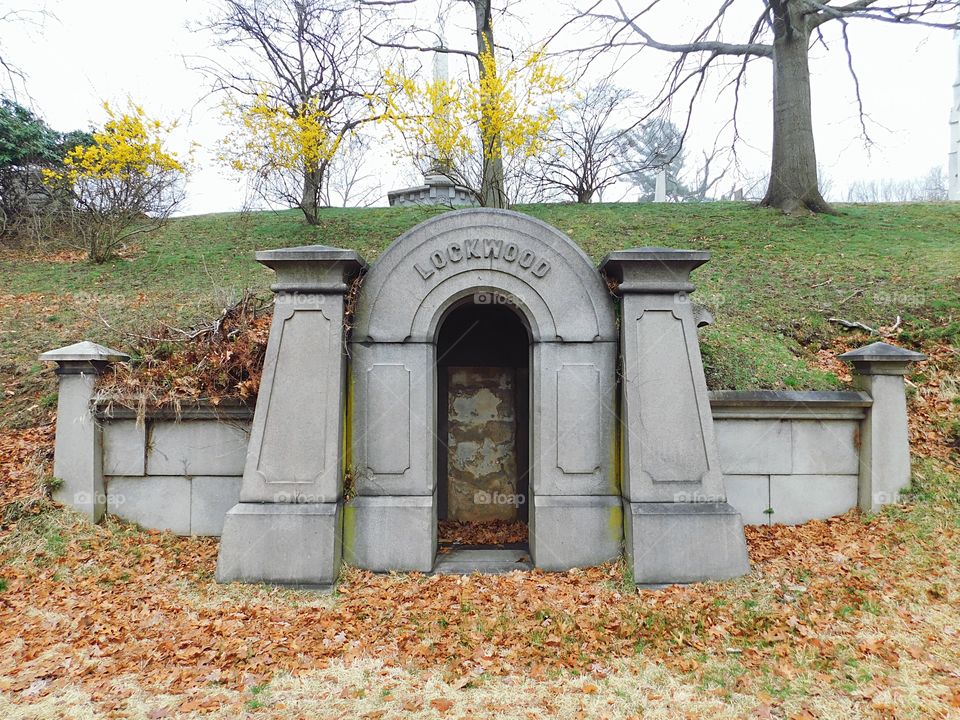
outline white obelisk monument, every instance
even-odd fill
[[[949,200],[954,201],[960,201],[960,30],[954,33],[956,43],[957,73],[953,89],[953,100],[950,118],[950,149],[948,159]]]
[[[666,167],[661,167],[656,176],[655,193],[654,202],[661,203],[666,202],[667,178],[667,172]]]
[[[446,48],[443,33],[438,36],[440,52],[435,50],[433,60],[433,78],[435,82],[445,82],[449,80],[449,76],[448,53],[441,51]]]

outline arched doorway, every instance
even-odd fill
[[[515,375],[525,364],[514,356],[526,334],[529,421],[525,424],[530,442],[520,444],[527,450],[528,482],[524,495],[531,562],[542,569],[557,570],[593,565],[617,556],[623,539],[616,412],[616,365],[618,334],[611,294],[587,255],[559,231],[533,218],[509,211],[469,210],[446,213],[428,220],[396,240],[369,269],[358,296],[349,345],[349,497],[344,516],[344,552],[347,563],[375,571],[437,570],[438,520],[451,510],[448,480],[449,444],[440,452],[442,402],[449,402],[448,352],[457,328],[475,321],[492,325],[455,368],[495,367],[511,362]],[[508,335],[513,338],[500,359],[492,357]],[[464,375],[454,380],[467,386],[478,378]]]
[[[439,540],[442,551],[455,547],[492,546],[526,550],[529,484],[530,334],[521,316],[496,294],[480,293],[450,310],[438,329],[436,354],[437,374],[437,452]]]

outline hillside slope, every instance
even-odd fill
[[[827,321],[834,316],[875,328],[890,327],[901,320],[891,340],[916,347],[944,341],[956,343],[960,331],[960,204],[841,206],[843,215],[796,218],[738,203],[701,204],[538,205],[518,208],[563,230],[597,262],[605,253],[626,247],[659,246],[710,250],[713,259],[693,274],[698,290],[693,299],[711,308],[717,323],[701,332],[709,383],[716,388],[827,388],[839,385],[830,359],[837,349],[870,341],[866,333],[855,335]],[[370,262],[399,234],[435,213],[433,209],[328,209],[318,227],[305,226],[297,212],[210,215],[181,218],[125,256],[101,266],[89,264],[75,254],[10,251],[0,254],[0,374],[3,378],[3,426],[35,425],[55,402],[53,378],[35,359],[41,351],[86,338],[129,351],[138,338],[163,324],[181,327],[211,317],[246,288],[267,297],[271,273],[252,260],[254,250],[315,243],[354,248]]]

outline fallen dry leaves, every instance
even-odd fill
[[[138,337],[127,352],[139,359],[133,364],[117,364],[98,380],[98,389],[102,397],[134,408],[156,407],[200,400],[216,403],[228,397],[253,402],[257,396],[271,321],[271,305],[246,293],[238,302],[225,309],[218,318],[200,326],[184,330],[166,326],[150,335]]]
[[[44,426],[0,433],[0,510],[15,503],[21,506],[33,504],[39,513],[41,507],[36,501],[41,498],[39,479],[52,461],[53,442],[55,430],[54,424]],[[0,530],[5,524],[2,517],[0,517]]]
[[[907,382],[909,409],[908,418],[912,451],[917,455],[948,460],[960,450],[960,351],[947,343],[923,349],[929,360],[919,364],[917,370]]]
[[[441,520],[438,524],[438,539],[440,543],[448,543],[458,545],[486,545],[491,546],[522,543],[528,542],[528,525],[521,521],[505,521],[501,520],[481,522],[462,522],[447,520]]]
[[[626,662],[652,663],[721,699],[735,693],[756,698],[755,717],[817,717],[800,699],[810,690],[844,697],[866,717],[904,717],[904,708],[920,708],[917,715],[949,716],[960,699],[960,574],[958,567],[958,477],[941,472],[948,464],[929,462],[918,469],[919,481],[931,483],[925,501],[865,519],[858,512],[797,527],[753,527],[746,530],[754,574],[738,581],[635,592],[620,563],[564,573],[516,572],[499,576],[445,577],[379,575],[348,568],[335,598],[319,599],[310,593],[252,587],[222,587],[213,582],[217,541],[140,531],[112,520],[94,527],[51,505],[37,489],[36,478],[48,472],[52,445],[51,426],[0,434],[0,472],[4,517],[0,541],[0,695],[19,704],[37,704],[68,690],[83,691],[100,713],[122,718],[133,691],[117,679],[134,676],[143,691],[178,698],[156,716],[244,709],[251,690],[287,673],[296,678],[342,663],[379,661],[387,667],[440,670],[453,690],[482,686],[490,678],[526,677],[537,683],[571,674],[587,675],[575,686],[585,699],[602,698],[612,666]],[[953,462],[951,438],[941,419],[957,405],[948,394],[956,377],[954,350],[939,348],[918,375],[912,395],[914,444],[921,454]],[[411,711],[446,715],[455,705],[448,697],[410,704]],[[471,528],[446,528],[453,540],[469,541]]]
[[[216,687],[239,690],[267,682],[279,672],[300,673],[322,669],[332,662],[377,658],[388,665],[442,669],[451,683],[464,688],[487,677],[518,675],[544,680],[567,671],[603,678],[610,663],[637,655],[694,678],[708,677],[711,665],[734,657],[740,670],[732,682],[742,691],[767,673],[787,684],[814,666],[823,674],[842,673],[848,662],[919,663],[945,698],[960,692],[956,662],[960,636],[946,652],[917,650],[933,642],[944,644],[943,630],[905,607],[931,579],[903,576],[911,551],[900,535],[903,523],[881,515],[866,521],[854,514],[795,527],[760,527],[747,530],[754,576],[737,582],[632,592],[619,564],[564,573],[518,572],[500,576],[440,577],[379,575],[348,569],[335,602],[314,604],[309,594],[241,587],[235,595],[211,581],[218,544],[213,540],[141,532],[118,524],[46,526],[37,537],[38,546],[3,558],[7,590],[0,594],[0,691],[27,703],[69,686],[86,688],[102,711],[122,708],[126,691],[115,686],[116,677],[131,673],[151,692],[182,695],[207,687],[209,695],[184,701],[193,712],[218,707]],[[909,647],[881,635],[863,638],[878,614],[913,628]],[[927,606],[956,610],[957,587],[943,583],[918,595]],[[956,528],[930,541],[931,552],[956,546]],[[65,539],[65,547],[51,550],[49,536],[55,530]],[[581,684],[583,694],[593,694],[600,681],[593,679]],[[880,678],[870,699],[884,692]]]
[[[54,251],[45,250],[37,247],[15,248],[0,247],[0,261],[23,263],[62,263],[69,264],[90,262],[87,251],[73,248],[66,248]],[[116,256],[122,259],[131,260],[143,254],[145,249],[139,244],[128,244],[117,249]]]

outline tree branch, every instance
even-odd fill
[[[363,38],[374,45],[381,48],[401,49],[422,52],[429,52],[460,55],[473,58],[478,58],[478,53],[471,51],[448,48],[441,46],[417,46],[391,42],[380,42],[364,34]]]
[[[960,29],[960,20],[952,19],[960,8],[960,3],[953,0],[942,2],[927,0],[920,2],[909,0],[903,3],[881,6],[877,5],[878,0],[857,0],[842,6],[833,6],[826,2],[816,2],[816,0],[806,0],[817,9],[812,21],[813,28],[831,20],[844,19],[866,19],[902,25],[916,25],[940,29]],[[943,20],[927,20],[926,17],[943,18]]]
[[[643,39],[645,45],[662,51],[678,53],[702,53],[706,52],[715,54],[736,56],[751,55],[771,57],[773,50],[772,46],[767,44],[754,42],[743,44],[728,43],[719,41],[699,40],[688,43],[673,44],[660,42],[654,39],[637,25],[635,16],[630,18],[623,7],[621,0],[617,0],[617,5],[621,13],[619,20],[629,27]],[[703,37],[716,23],[719,17],[730,4],[732,0],[726,0],[718,15],[701,33],[699,37]]]

